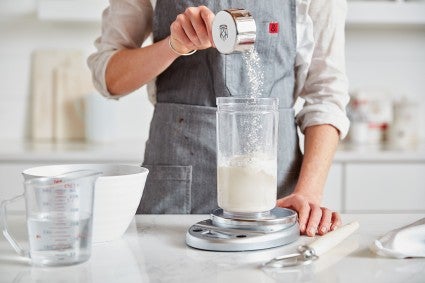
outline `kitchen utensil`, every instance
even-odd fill
[[[215,16],[212,26],[212,36],[214,44],[218,51],[224,54],[228,54],[234,52],[239,52],[251,49],[255,43],[256,37],[256,25],[255,21],[251,15],[250,12],[244,9],[229,9],[218,12]]]
[[[390,93],[384,90],[371,88],[369,89],[364,89],[353,92],[348,107],[348,114],[351,122],[349,134],[349,140],[351,144],[355,146],[374,145],[380,146],[385,140],[387,128],[390,123],[391,123],[393,114],[392,107],[392,99]]]
[[[68,100],[67,96],[75,94],[68,92],[65,94],[61,93],[67,83],[65,76],[60,68],[66,67],[73,70],[80,70],[84,60],[84,56],[80,50],[41,49],[33,51],[32,58],[32,86],[30,130],[32,138],[36,140],[43,140],[54,141],[57,131],[55,127],[56,115],[61,115],[65,112],[57,112],[56,92],[61,91],[58,103],[63,98]],[[65,121],[71,124],[73,120],[68,121],[60,118],[60,121]],[[71,84],[74,82],[69,82]]]
[[[98,93],[90,93],[85,97],[84,102],[85,137],[88,142],[95,143],[103,143],[112,142],[116,137],[116,131],[118,128],[117,121],[117,108],[118,106],[116,101],[111,99],[107,99]]]
[[[240,251],[264,249],[284,245],[294,241],[299,238],[299,227],[297,221],[297,214],[293,210],[275,207],[277,195],[277,141],[278,119],[278,98],[271,98],[218,97],[217,102],[217,184],[218,204],[220,208],[212,211],[210,219],[202,221],[190,227],[186,235],[186,244],[197,249],[224,251]]]
[[[327,235],[322,236],[310,244],[306,246],[307,245],[300,246],[297,253],[295,253],[273,258],[273,259],[265,263],[264,266],[269,267],[286,267],[300,265],[306,265],[311,263],[325,253],[340,243],[349,236],[356,231],[359,227],[359,223],[356,221],[354,221],[326,234]]]
[[[30,258],[33,265],[53,266],[69,265],[84,262],[90,257],[91,248],[94,183],[101,173],[89,170],[79,170],[52,177],[42,177],[29,179],[24,182],[25,190],[23,194],[10,200],[2,201],[1,206],[2,212],[3,234],[18,254]],[[10,234],[7,225],[7,205],[21,198],[25,198],[29,245],[29,251],[23,249]]]
[[[278,119],[278,98],[256,98],[218,97],[217,102],[217,184],[218,206],[222,208],[227,215],[234,215],[238,218],[258,218],[253,214],[267,212],[275,207],[277,195],[277,141]]]
[[[54,176],[66,172],[85,169],[103,172],[102,176],[97,179],[95,186],[95,192],[93,214],[93,235],[92,239],[93,243],[112,241],[121,237],[125,232],[133,219],[140,202],[143,192],[145,183],[148,173],[148,169],[135,165],[113,164],[67,164],[63,165],[54,165],[35,167],[23,171],[24,178],[28,179],[43,176]]]
[[[419,143],[420,138],[418,128],[419,130],[419,122],[421,119],[421,106],[420,102],[404,97],[404,98],[394,103],[394,118],[389,128],[388,135],[388,143],[390,148],[393,149],[404,150],[415,149]]]
[[[270,211],[248,218],[244,215],[238,218],[234,215],[226,215],[222,209],[214,209],[210,216],[210,219],[201,221],[191,226],[186,235],[186,242],[189,246],[203,250],[224,251],[244,251],[264,249],[284,245],[293,242],[299,238],[299,228],[297,220],[297,214],[292,210],[277,207]]]
[[[79,140],[84,140],[85,136],[84,125],[84,117],[81,115],[79,107],[83,102],[86,96],[93,91],[93,87],[90,73],[80,64],[72,63],[74,64],[62,64],[55,67],[53,71],[54,87],[53,97],[54,115],[53,125],[54,129],[54,138],[56,141]],[[107,125],[110,123],[103,122]]]

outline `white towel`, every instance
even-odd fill
[[[378,240],[375,240],[373,244],[370,247],[371,250],[379,255],[397,258],[418,257],[425,257],[425,217],[413,223],[408,225],[391,231]]]

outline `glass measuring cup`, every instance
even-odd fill
[[[1,218],[3,226],[3,234],[18,254],[31,259],[32,265],[49,266],[58,266],[75,264],[83,262],[89,259],[91,252],[92,218],[93,210],[94,188],[95,182],[101,173],[90,170],[80,170],[53,177],[41,177],[29,179],[24,182],[24,193],[16,197],[1,203]],[[7,219],[7,205],[25,197],[26,211],[26,218],[29,242],[29,250],[23,249],[11,235],[8,230]]]
[[[240,217],[255,217],[262,213],[266,213],[275,207],[277,195],[277,142],[278,120],[278,98],[264,98],[218,97],[217,102],[217,182],[218,204],[227,214]]]

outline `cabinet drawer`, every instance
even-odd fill
[[[345,197],[345,206],[348,211],[425,211],[425,164],[410,163],[376,163],[372,164],[364,163],[346,164],[346,171],[345,186],[346,190]]]

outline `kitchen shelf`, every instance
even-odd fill
[[[389,1],[348,1],[348,9],[346,23],[348,25],[421,25],[425,25],[425,1],[411,1],[407,2]]]
[[[110,3],[106,0],[39,0],[37,8],[37,15],[40,20],[58,21],[71,22],[100,22],[103,9],[105,9]]]
[[[403,2],[395,1],[348,1],[347,25],[425,25],[425,1],[408,1]],[[41,0],[38,2],[37,13],[39,20],[81,22],[100,22],[103,9],[108,6],[108,0]]]

